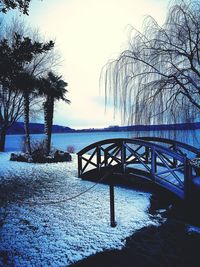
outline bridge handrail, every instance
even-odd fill
[[[154,149],[163,153],[165,153],[175,158],[181,162],[185,162],[183,161],[187,158],[186,157],[185,155],[181,155],[174,151],[170,150],[170,149],[157,144],[153,144],[143,140],[136,138],[138,139],[120,138],[115,138],[113,139],[107,139],[93,143],[87,146],[78,152],[77,154],[79,157],[81,156],[92,149],[98,146],[113,143],[119,143],[119,144],[123,142],[129,143],[142,145],[149,148]]]
[[[186,144],[182,142],[170,139],[157,137],[138,137],[135,139],[141,140],[148,141],[152,142],[151,141],[163,143],[174,145],[179,146],[177,147],[182,147],[184,149],[192,152],[196,154],[196,155],[200,155],[200,149],[196,148],[193,146]]]

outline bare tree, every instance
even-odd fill
[[[144,31],[142,32],[133,29],[134,34],[130,39],[128,50],[123,51],[117,59],[109,62],[103,70],[102,75],[105,81],[105,91],[106,97],[112,97],[115,108],[121,108],[123,122],[141,124],[164,123],[191,121],[193,122],[200,110],[200,11],[200,6],[199,1],[176,1],[170,9],[167,16],[165,23],[162,27],[151,17],[147,17],[144,23]]]
[[[31,74],[33,74],[35,77],[46,76],[50,70],[54,71],[55,70],[60,66],[62,62],[61,57],[57,49],[55,44],[53,49],[52,49],[47,53],[42,54],[38,54],[34,56],[33,60],[24,66],[25,70]],[[14,40],[14,37],[16,33],[22,36],[29,36],[33,41],[40,42],[44,42],[44,43],[48,41],[46,37],[41,34],[38,28],[33,28],[26,24],[26,22],[22,19],[18,17],[13,17],[10,22],[1,26],[2,37],[8,39],[10,46]],[[55,43],[55,40],[52,41]]]
[[[22,110],[23,104],[23,99],[22,95],[18,92],[14,92],[10,89],[6,90],[3,89],[3,86],[0,86],[0,151],[4,151],[6,135],[7,131],[11,125],[21,117],[23,113],[23,108]]]
[[[23,95],[21,92],[17,91],[13,91],[13,90],[8,88],[5,90],[1,84],[0,89],[0,151],[4,151],[5,147],[6,135],[9,128],[24,115],[24,100]],[[33,97],[30,99],[32,111],[36,108],[37,108],[37,104],[38,100]]]

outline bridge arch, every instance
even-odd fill
[[[180,142],[176,142],[172,140],[160,138],[147,138],[141,138],[133,139],[123,138],[109,139],[96,142],[86,147],[77,153],[78,157],[78,176],[84,179],[89,179],[98,180],[111,170],[123,176],[129,175],[141,177],[159,185],[172,192],[182,199],[187,199],[191,196],[194,185],[192,180],[197,177],[192,166],[190,165],[189,154],[193,153],[198,156],[199,150]],[[170,145],[166,147],[162,145],[163,143]]]

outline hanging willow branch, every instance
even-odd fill
[[[104,81],[106,99],[109,98],[113,99],[114,106],[121,109],[122,119],[124,123],[147,124],[173,123],[194,121],[200,110],[200,11],[200,5],[197,1],[185,2],[181,1],[170,8],[164,25],[161,28],[152,17],[147,17],[144,23],[144,29],[143,33],[133,29],[134,35],[130,39],[129,48],[121,53],[117,59],[110,62],[103,68],[101,77]]]

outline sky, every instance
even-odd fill
[[[169,3],[169,0],[69,0],[33,0],[31,3],[29,16],[23,18],[30,26],[38,28],[41,34],[48,38],[56,41],[56,48],[60,53],[62,60],[62,64],[59,69],[59,73],[68,84],[68,88],[69,92],[67,96],[71,101],[70,105],[59,102],[56,106],[54,124],[68,126],[72,128],[100,128],[112,125],[121,125],[120,115],[118,114],[114,117],[112,103],[108,106],[105,113],[104,88],[99,86],[99,80],[102,67],[111,59],[116,59],[120,52],[127,48],[128,38],[130,31],[130,25],[141,30],[144,17],[151,14],[162,26],[166,15]]]

